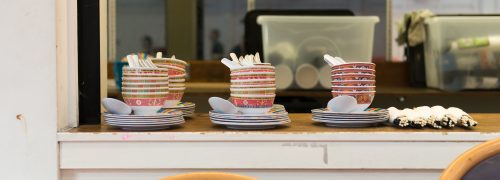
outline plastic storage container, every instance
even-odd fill
[[[259,16],[256,22],[262,26],[263,48],[264,60],[278,67],[276,71],[278,89],[319,89],[330,88],[331,84],[330,71],[323,59],[323,55],[327,53],[333,56],[338,56],[350,61],[367,62],[371,62],[373,49],[374,29],[375,25],[380,19],[375,16]],[[293,78],[283,76],[289,76],[291,71]]]
[[[468,89],[499,89],[500,61],[500,16],[437,16],[426,20],[426,40],[424,44],[425,48],[426,84],[430,87],[453,91]]]

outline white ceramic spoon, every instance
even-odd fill
[[[238,111],[237,107],[227,100],[217,97],[210,97],[208,100],[209,103],[212,108],[215,112],[227,114],[234,114],[238,113]]]
[[[240,65],[235,62],[230,60],[226,58],[224,58],[220,61],[230,69],[233,70],[231,69],[235,69],[241,67]]]
[[[127,55],[127,60],[129,67],[134,68],[135,66],[134,61],[131,55]]]
[[[324,57],[324,61],[331,67],[335,65],[337,63],[333,61],[329,58],[329,55],[325,54]]]
[[[162,52],[157,52],[156,54],[156,58],[162,58]]]
[[[355,110],[357,106],[357,101],[354,97],[350,96],[337,96],[329,101],[327,105],[327,107],[330,111],[343,113],[347,113],[351,112]]]
[[[230,56],[233,61],[238,62],[238,58],[235,53],[230,53]]]
[[[255,59],[256,63],[262,63],[260,57],[259,53],[257,52],[255,55]]]
[[[111,98],[106,98],[101,101],[101,102],[103,106],[109,113],[113,114],[124,115],[128,115],[132,113],[132,110],[130,106],[119,100]]]
[[[157,68],[157,67],[152,61],[149,57],[145,60],[145,63],[151,68]]]

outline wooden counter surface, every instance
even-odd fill
[[[446,132],[469,132],[492,133],[500,133],[500,114],[471,114],[474,119],[480,123],[476,128],[469,129],[457,127],[449,129],[441,129],[425,128],[421,129],[405,128],[398,128],[391,126],[383,126],[363,128],[337,128],[327,127],[319,123],[316,123],[311,120],[311,114],[305,114],[288,114],[292,122],[286,126],[280,127],[275,129],[263,130],[233,130],[212,124],[209,119],[208,114],[198,114],[192,118],[186,118],[186,123],[179,127],[172,129],[157,131],[146,131],[149,132],[243,132],[250,133],[248,132],[269,133],[321,133],[336,132],[334,133],[343,132],[437,132],[441,133]],[[83,125],[79,127],[71,129],[65,132],[72,133],[86,133],[90,132],[94,133],[109,132],[126,132],[114,127],[95,125]]]

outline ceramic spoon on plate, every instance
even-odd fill
[[[327,105],[327,108],[331,111],[335,112],[346,113],[353,112],[357,107],[357,101],[354,97],[350,96],[337,96],[329,101]]]
[[[101,101],[101,102],[103,106],[109,113],[113,114],[124,115],[128,115],[132,113],[132,110],[130,106],[119,100],[111,98],[106,98]]]
[[[237,107],[227,100],[217,97],[210,97],[208,100],[209,103],[212,108],[216,112],[226,114],[234,114],[238,113],[238,111]]]

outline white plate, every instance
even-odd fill
[[[332,86],[331,79],[331,67],[327,65],[324,65],[324,66],[320,68],[319,73],[320,85],[324,88],[328,89]]]
[[[210,117],[211,120],[221,121],[232,122],[252,123],[261,123],[274,122],[289,121],[289,118],[287,117],[275,119],[261,119],[257,120],[247,119],[230,119],[220,118]]]
[[[262,130],[275,128],[276,127],[280,125],[261,125],[255,126],[239,125],[223,125],[229,129],[242,130]]]
[[[115,119],[110,119],[108,118],[104,120],[108,122],[130,123],[169,123],[173,122],[182,121],[184,120],[179,118],[177,119],[160,120],[153,120],[149,121],[137,120],[138,121],[132,120]]]
[[[106,123],[110,124],[121,125],[167,125],[183,123],[186,122],[183,120],[179,120],[167,122],[126,122],[120,121],[106,120]]]
[[[210,120],[215,124],[230,125],[246,125],[250,126],[267,125],[275,125],[286,124],[291,122],[290,120],[286,121],[273,122],[265,123],[247,123],[231,122],[227,122],[214,120]]]
[[[314,113],[328,114],[333,115],[337,115],[354,116],[360,116],[377,115],[385,115],[389,112],[388,111],[384,109],[377,111],[368,111],[360,112],[346,113],[342,113],[329,111],[324,108],[320,108],[322,109],[312,109],[311,112]]]
[[[146,131],[161,130],[168,129],[174,126],[178,126],[177,125],[173,125],[157,126],[147,126],[143,127],[139,126],[126,126],[110,125],[119,128],[123,130],[130,131]]]
[[[333,127],[348,128],[352,128],[367,127],[371,127],[379,125],[379,123],[325,123],[326,126]]]
[[[183,124],[184,122],[175,123],[169,124],[130,124],[114,123],[108,122],[106,123],[112,126],[121,126],[138,127],[152,127],[165,126],[169,126]]]
[[[365,121],[361,120],[351,121],[353,120],[344,121],[346,120],[332,120],[320,119],[314,118],[311,120],[319,122],[332,123],[336,123],[353,124],[362,123],[360,124],[369,123],[378,123],[387,122],[387,120],[386,119],[372,120]]]

